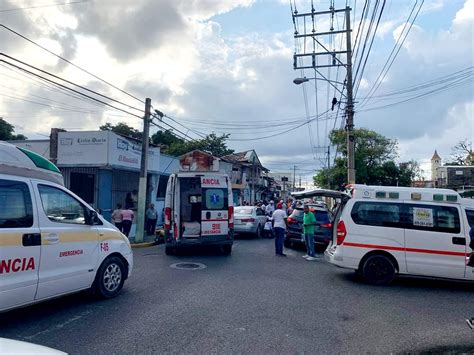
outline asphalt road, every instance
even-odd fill
[[[244,239],[236,241],[232,255],[228,257],[213,251],[202,251],[174,257],[165,256],[163,245],[135,250],[135,269],[120,295],[113,300],[97,301],[82,293],[6,313],[0,315],[0,336],[45,345],[74,354],[119,353],[316,353],[365,352],[474,351],[474,332],[467,327],[464,319],[474,315],[474,285],[460,283],[409,278],[399,279],[391,287],[375,287],[361,283],[351,271],[339,269],[323,261],[305,262],[302,250],[287,250],[288,258],[274,256],[271,240]],[[179,261],[204,263],[207,267],[200,270],[179,270],[169,266]]]

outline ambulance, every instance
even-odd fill
[[[231,183],[229,178],[226,174],[217,172],[180,172],[170,175],[167,186],[165,200],[165,239],[166,243],[165,250],[167,255],[173,255],[179,248],[207,245],[219,246],[225,255],[231,255],[234,233],[234,210]]]
[[[348,195],[341,192],[342,201],[336,214],[334,240],[325,253],[326,259],[337,266],[355,270],[368,282],[377,285],[388,285],[397,275],[409,275],[470,281],[474,281],[474,268],[467,266],[466,262],[471,253],[469,231],[473,224],[472,213],[474,209],[456,191],[445,189],[352,185]]]
[[[0,312],[42,301],[78,291],[89,289],[100,297],[109,298],[116,296],[122,288],[125,280],[130,276],[133,266],[133,254],[128,239],[80,198],[64,187],[63,179],[57,167],[48,160],[35,153],[4,142],[0,142]]]

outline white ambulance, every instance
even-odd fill
[[[0,312],[27,305],[81,290],[91,289],[98,295],[105,298],[111,298],[118,294],[122,288],[125,280],[130,276],[133,266],[133,254],[128,239],[111,224],[98,215],[90,206],[63,186],[62,176],[56,166],[46,159],[32,152],[0,141]]]
[[[414,188],[354,185],[351,192],[353,198],[345,198],[336,216],[337,229],[334,234],[333,242],[325,252],[326,258],[332,263],[340,267],[357,270],[366,281],[378,285],[388,284],[398,275],[409,275],[474,281],[474,268],[466,266],[466,259],[471,254],[469,233],[472,216],[468,219],[469,209],[462,200],[459,194],[452,190],[444,189]]]
[[[229,177],[225,174],[217,172],[179,172],[170,176],[167,185],[165,201],[165,228],[166,254],[170,255],[175,253],[178,248],[201,245],[213,245],[221,247],[223,254],[231,255],[232,250],[234,231],[234,210],[231,183]]]

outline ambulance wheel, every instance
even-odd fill
[[[99,269],[94,283],[95,287],[95,294],[100,297],[108,299],[116,296],[121,290],[123,286],[125,280],[126,272],[126,268],[124,263],[122,259],[116,256],[111,256],[106,259],[102,264]]]
[[[383,255],[372,255],[367,258],[364,262],[361,268],[361,272],[364,279],[369,283],[375,285],[387,285],[391,283],[395,277],[396,271],[395,267],[392,261],[387,257]]]
[[[232,252],[232,245],[223,245],[222,247],[222,251],[224,255],[230,255]]]
[[[175,248],[174,248],[170,246],[166,246],[165,249],[165,254],[171,256],[176,254],[176,252]]]

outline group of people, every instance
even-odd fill
[[[284,239],[287,226],[287,221],[288,217],[297,206],[297,201],[288,198],[286,201],[282,200],[278,201],[275,207],[275,202],[271,199],[266,205],[264,201],[258,201],[255,205],[263,210],[267,217],[267,221],[264,228],[264,237],[275,237],[275,254],[278,256],[287,256],[283,251]],[[304,207],[303,229],[304,235],[304,240],[307,250],[307,254],[302,257],[309,261],[320,259],[315,252],[314,243],[314,238],[315,228],[317,224],[315,216],[309,209],[309,208],[306,204]]]
[[[118,203],[115,210],[112,213],[111,218],[114,225],[124,234],[129,237],[130,232],[132,224],[135,218],[134,212],[128,203],[126,204],[125,208],[122,208],[122,204]],[[146,211],[145,218],[145,230],[148,235],[154,235],[158,218],[158,214],[153,203],[150,203]]]

